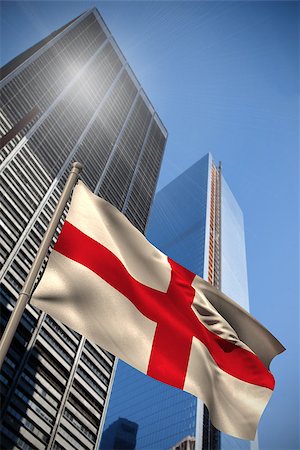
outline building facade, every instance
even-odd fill
[[[5,327],[60,195],[72,163],[77,160],[85,164],[81,179],[97,194],[105,198],[123,212],[140,231],[144,231],[159,171],[167,135],[165,128],[97,10],[93,9],[76,18],[10,62],[2,69],[1,92],[1,155],[0,166],[2,199],[1,208],[1,333]],[[114,364],[114,357],[47,315],[28,304],[1,371],[1,449],[17,448],[24,449],[97,449],[100,441],[103,414],[109,394]]]
[[[120,418],[114,422],[103,432],[102,437],[100,444],[100,450],[135,450],[136,444],[136,438],[138,430],[138,424],[135,423],[124,418]]]
[[[171,258],[204,278],[241,304],[244,308],[248,309],[248,292],[246,262],[243,215],[221,172],[221,167],[217,167],[209,153],[157,193],[152,209],[147,230],[147,237],[156,246]],[[249,442],[233,438],[217,431],[210,422],[207,409],[202,402],[192,395],[161,383],[140,373],[119,360],[105,424],[105,428],[119,416],[123,416],[140,424],[137,439],[137,450],[168,450],[183,442],[183,447],[187,436],[195,438],[195,450],[223,450],[250,449]]]
[[[175,445],[169,450],[195,450],[195,437],[191,436],[188,436],[182,440]]]

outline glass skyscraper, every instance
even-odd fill
[[[5,327],[59,197],[73,161],[77,160],[84,164],[82,178],[89,188],[119,208],[140,231],[144,231],[159,171],[167,135],[166,130],[111,34],[97,10],[93,9],[76,18],[11,61],[1,71],[1,152],[0,167],[2,200],[1,205],[1,332]],[[109,395],[114,363],[114,357],[47,315],[28,305],[1,370],[1,449],[98,449],[102,426],[102,419]]]
[[[240,208],[222,175],[221,167],[216,166],[211,155],[208,154],[158,192],[152,208],[147,231],[147,238],[163,252],[173,259],[210,282],[243,306],[248,309],[248,291],[245,246],[243,215]],[[119,360],[105,424],[105,428],[120,416],[139,424],[136,449],[167,450],[177,446],[185,445],[196,437],[195,449],[216,450],[220,448],[225,450],[250,449],[249,442],[233,438],[218,432],[210,423],[207,411],[202,402],[192,395],[168,386],[140,373]]]
[[[127,419],[120,418],[113,423],[103,432],[101,442],[101,450],[135,450],[136,442],[136,437],[138,429],[138,425],[132,421],[128,421]]]

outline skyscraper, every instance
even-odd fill
[[[138,424],[135,423],[124,418],[120,418],[114,422],[103,432],[102,437],[100,444],[100,450],[135,450],[136,442],[136,438],[138,430]]]
[[[121,210],[140,231],[144,231],[159,171],[167,135],[166,130],[97,10],[93,9],[76,18],[14,59],[2,69],[1,94],[2,105],[1,146],[1,187],[3,195],[1,217],[1,329],[5,327],[61,192],[72,162],[78,160],[84,164],[82,178],[89,187]],[[98,447],[101,431],[101,419],[109,394],[114,362],[114,357],[30,305],[25,312],[1,371],[2,439],[1,448],[93,449]]]
[[[244,308],[248,309],[248,292],[245,247],[243,215],[221,172],[221,167],[217,167],[209,153],[157,193],[152,209],[147,230],[148,239],[163,252],[176,261],[204,278],[241,304]],[[220,448],[228,450],[249,448],[249,443],[220,433],[210,423],[208,413],[202,402],[195,397],[187,393],[163,384],[142,374],[119,361],[105,424],[105,428],[120,415],[140,424],[136,449],[168,450],[189,436],[196,437],[196,450],[204,449],[216,450]]]

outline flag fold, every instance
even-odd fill
[[[282,352],[284,348],[271,333],[242,308],[224,294],[196,275],[169,258],[148,242],[144,236],[130,224],[124,215],[107,202],[91,193],[83,183],[79,182],[75,188],[69,212],[57,242],[51,254],[44,274],[30,302],[142,372],[158,380],[189,392],[200,398],[208,407],[212,423],[221,431],[243,439],[254,439],[258,422],[274,388],[274,379],[269,370],[269,365],[273,357]]]

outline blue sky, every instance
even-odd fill
[[[261,450],[270,449],[296,450],[300,447],[298,431],[299,425],[299,266],[298,258],[299,227],[299,110],[299,3],[286,1],[222,2],[177,1],[93,2],[1,2],[2,28],[1,65],[51,32],[90,7],[96,6],[99,10],[168,130],[169,136],[158,188],[162,187],[210,150],[216,161],[222,160],[224,175],[244,212],[251,311],[286,347],[287,351],[274,360],[271,367],[276,379],[275,392],[261,420],[259,434]]]

